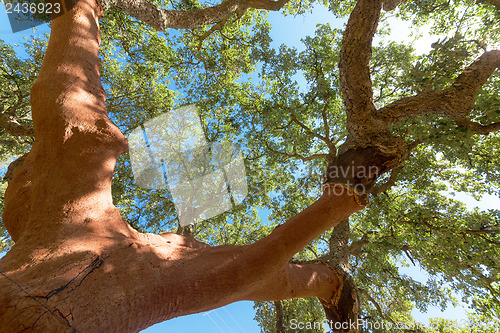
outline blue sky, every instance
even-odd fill
[[[208,333],[245,332],[249,333],[261,331],[253,319],[255,312],[253,308],[253,302],[246,301],[234,303],[222,308],[203,313],[177,318],[151,327],[143,331],[148,333],[161,332],[204,332]],[[279,13],[271,12],[269,16],[273,26],[271,34],[274,41],[273,46],[278,47],[281,43],[301,48],[300,38],[314,34],[317,23],[329,22],[332,27],[341,27],[344,22],[337,19],[324,8],[316,8],[311,15],[293,17],[291,16],[284,17]],[[10,29],[5,11],[0,10],[0,38],[10,44],[23,44],[25,37],[33,34],[32,28],[13,35]],[[414,315],[418,321],[426,323],[430,317],[435,317],[439,316],[457,320],[465,318],[465,309],[449,307],[444,313],[440,313],[440,308],[430,307],[426,314],[422,314],[415,310]],[[469,196],[462,194],[456,195],[471,207],[478,206],[483,209],[500,207],[500,200],[493,196],[486,196],[481,202],[477,202]],[[392,39],[402,42],[408,40],[409,24],[394,21],[397,27],[393,32]],[[427,274],[418,267],[402,268],[403,273],[423,282],[427,281]],[[423,53],[429,49],[431,44],[434,40],[423,38],[415,44],[416,49]],[[36,33],[44,33],[49,32],[47,25],[37,27]]]

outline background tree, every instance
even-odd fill
[[[197,102],[210,141],[229,139],[241,142],[246,154],[251,193],[242,206],[236,211],[196,225],[193,236],[214,245],[253,243],[268,233],[272,226],[260,226],[256,208],[270,209],[272,224],[282,223],[297,214],[318,197],[324,169],[328,165],[350,165],[367,146],[382,149],[386,160],[394,160],[392,173],[382,178],[374,188],[370,207],[337,228],[322,235],[294,257],[293,262],[314,262],[320,259],[349,268],[360,290],[364,317],[394,321],[411,321],[410,312],[412,304],[423,310],[430,304],[442,303],[451,298],[450,289],[464,291],[464,299],[473,301],[473,307],[490,318],[498,316],[498,211],[472,212],[442,193],[447,187],[475,194],[498,193],[498,134],[489,134],[498,129],[498,52],[483,50],[499,38],[495,8],[489,4],[425,2],[405,4],[397,14],[406,19],[412,18],[416,25],[431,22],[436,33],[450,33],[450,22],[459,22],[450,35],[434,45],[429,55],[415,55],[411,47],[393,43],[370,47],[382,3],[360,1],[343,35],[326,24],[319,27],[315,37],[304,39],[305,51],[299,52],[283,45],[278,52],[270,48],[269,26],[261,12],[247,10],[244,16],[238,4],[228,12],[239,12],[235,18],[219,15],[211,21],[201,20],[201,24],[213,22],[215,26],[183,31],[179,33],[160,33],[114,9],[109,9],[101,20],[103,69],[102,80],[108,95],[106,106],[115,122],[125,134],[141,123],[172,108],[175,96],[183,103]],[[134,185],[127,158],[124,154],[117,168],[113,189],[114,201],[129,224],[144,231],[164,232],[178,230],[173,207],[167,191],[144,191]],[[3,76],[5,86],[18,84],[24,88],[9,89],[25,95],[7,94],[4,104],[13,110],[11,119],[28,129],[26,95],[38,69],[32,63],[40,63],[43,43],[32,40],[33,62],[13,61],[2,66],[18,76]],[[398,266],[406,263],[405,258],[417,262],[435,276],[426,286],[398,273]],[[126,2],[113,4],[160,30],[166,22],[136,12]],[[293,303],[283,307],[285,316],[294,317],[293,312],[303,309],[314,319],[322,316],[319,306],[307,307]],[[329,3],[331,10],[341,17],[351,13],[355,2]],[[256,85],[243,79],[257,67],[261,66],[261,79]],[[18,152],[26,152],[31,132],[23,132],[24,141],[14,144]],[[289,4],[287,11],[295,13],[308,9],[304,4]],[[299,86],[292,78],[302,75],[307,81],[308,87]],[[20,140],[1,123],[7,140]],[[53,289],[34,284],[42,296]],[[39,308],[49,318],[39,324],[53,323],[46,308]],[[99,259],[94,266],[82,265],[90,273],[100,263]],[[56,300],[45,298],[49,307]],[[257,315],[266,319],[263,309]],[[1,52],[13,52],[6,47]],[[369,22],[359,20],[366,16]]]

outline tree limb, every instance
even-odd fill
[[[336,155],[336,146],[332,141],[330,137],[330,128],[328,124],[327,111],[329,104],[329,100],[327,100],[322,110],[322,115],[323,125],[325,132],[325,140],[330,150],[331,155]]]
[[[348,244],[350,232],[349,220],[345,219],[340,222],[333,230],[329,242],[329,251],[332,255],[331,263],[341,268],[346,272],[348,272],[350,268],[349,261],[349,246]]]
[[[317,133],[310,128],[302,122],[297,118],[295,113],[292,108],[289,108],[287,107],[290,113],[291,120],[294,122],[307,132],[314,136],[323,141],[328,145],[328,141],[330,141],[325,137]]]
[[[391,174],[389,178],[385,183],[375,187],[371,192],[374,196],[375,195],[386,192],[388,190],[395,185],[396,181],[397,181],[397,177],[403,168],[403,165],[400,165],[392,170]]]
[[[487,81],[494,71],[500,67],[500,49],[483,53],[475,62],[470,65],[460,74],[451,87],[443,90],[429,92],[410,97],[403,98],[388,105],[380,109],[377,113],[377,118],[388,124],[393,124],[415,116],[431,113],[446,115],[454,119],[459,126],[467,127],[481,134],[485,134],[490,132],[499,128],[497,124],[485,126],[471,122],[467,117],[474,106],[475,102],[475,97],[481,88]]]
[[[286,331],[284,325],[284,318],[283,307],[281,301],[277,300],[279,301],[274,301],[274,304],[276,312],[276,333],[285,333]]]
[[[217,30],[222,31],[229,17],[228,16],[224,18],[215,25],[213,26],[201,36],[200,35],[198,46],[198,50],[199,52],[201,48],[204,40]]]
[[[492,5],[496,8],[499,13],[500,13],[500,0],[479,0],[476,2],[483,3],[487,3]]]
[[[359,140],[360,137],[366,136],[366,132],[381,131],[380,127],[373,123],[373,115],[375,111],[375,106],[373,102],[373,94],[369,63],[372,53],[371,44],[379,21],[383,0],[360,0],[357,4],[350,16],[346,29],[343,36],[342,48],[340,53],[339,66],[339,72],[341,88],[344,103],[346,107],[347,121],[347,128],[350,134]]]
[[[189,11],[179,11],[162,9],[151,3],[145,0],[103,0],[103,7],[107,8],[111,6],[118,8],[126,12],[133,17],[147,24],[157,30],[162,31],[169,28],[180,29],[192,29],[219,22],[233,14],[241,15],[249,8],[262,9],[274,11],[280,10],[289,0],[281,0],[277,1],[267,0],[227,0],[218,5],[211,7]]]
[[[361,254],[362,248],[365,245],[371,243],[368,239],[361,239],[361,240],[353,242],[349,247],[349,254],[354,256],[358,256]]]
[[[373,112],[375,107],[372,101],[373,96],[372,85],[370,74],[369,63],[372,53],[371,44],[377,28],[383,1],[379,0],[359,0],[350,17],[343,38],[342,46],[339,63],[340,77],[342,92],[348,113],[357,110],[363,113]]]
[[[383,5],[383,9],[386,11],[391,11],[398,7],[398,6],[404,2],[406,1],[404,0],[385,0]]]
[[[17,168],[23,165],[24,161],[28,155],[27,152],[9,164],[7,171],[4,176],[3,179],[5,181],[9,182],[12,180],[13,176],[14,173]]]
[[[481,230],[465,230],[463,233],[474,235],[487,234],[494,234],[498,233],[497,231],[493,230],[483,229],[479,229]]]

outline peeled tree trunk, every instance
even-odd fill
[[[32,113],[36,140],[23,165],[16,170],[6,192],[3,221],[15,244],[0,262],[0,331],[9,333],[25,331],[48,332],[135,332],[162,321],[219,307],[240,300],[278,300],[290,298],[315,296],[329,300],[339,287],[336,273],[324,264],[289,265],[291,257],[319,235],[362,208],[346,190],[339,193],[326,190],[318,200],[302,212],[274,230],[269,236],[251,245],[210,247],[191,238],[169,233],[161,235],[139,233],[124,222],[112,202],[111,181],[117,157],[127,150],[127,141],[117,127],[109,120],[105,106],[105,95],[99,77],[100,62],[98,55],[100,38],[98,20],[102,7],[94,0],[77,0],[66,14],[53,19],[50,40],[41,70],[31,92]]]

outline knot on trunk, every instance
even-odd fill
[[[361,202],[367,203],[368,194],[370,193],[378,177],[401,163],[404,159],[404,155],[391,152],[387,152],[380,148],[374,146],[370,147],[349,149],[335,158],[325,171],[325,184],[334,185],[338,184],[350,189],[360,198]]]

